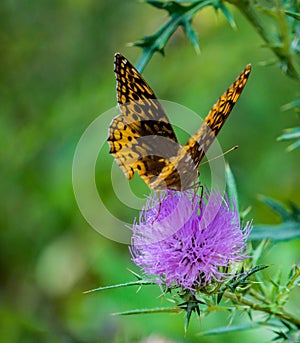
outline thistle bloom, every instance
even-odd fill
[[[243,261],[247,256],[245,251],[246,241],[251,230],[251,222],[247,222],[245,226],[241,227],[239,215],[234,204],[231,209],[227,195],[223,197],[217,192],[207,192],[201,197],[190,191],[181,192],[167,191],[149,199],[140,215],[139,223],[135,222],[132,228],[133,233],[131,251],[133,262],[143,270],[145,274],[155,282],[170,287],[179,287],[194,291],[213,282],[223,282],[232,276],[226,272],[226,267],[235,262]]]

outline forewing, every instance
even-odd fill
[[[212,107],[197,133],[190,138],[185,146],[179,148],[176,158],[171,158],[161,172],[160,176],[153,181],[151,186],[155,189],[163,189],[165,188],[177,190],[183,190],[189,187],[192,182],[197,178],[198,174],[197,168],[201,160],[224,124],[229,115],[242,92],[247,81],[252,67],[248,65],[236,80],[218,100],[216,104]]]
[[[240,75],[235,81],[218,100],[216,104],[212,107],[197,133],[189,139],[185,148],[188,154],[191,155],[195,168],[197,168],[201,160],[221,129],[241,94],[248,79],[251,69],[251,65],[247,65],[246,67]]]
[[[167,163],[169,158],[177,155],[179,147],[176,136],[167,116],[152,90],[144,79],[128,60],[120,54],[118,52],[115,56],[115,73],[117,81],[117,98],[122,114],[112,120],[109,130],[109,135],[108,139],[110,146],[110,153],[113,155],[128,179],[132,178],[136,170],[148,185],[153,177],[159,175],[162,169]]]

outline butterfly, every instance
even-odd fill
[[[155,190],[185,190],[198,178],[198,167],[200,162],[222,127],[242,92],[247,81],[251,70],[251,65],[247,65],[237,79],[225,92],[211,109],[197,132],[190,137],[186,145],[179,144],[174,131],[164,110],[149,85],[129,61],[119,53],[115,53],[114,70],[117,82],[117,98],[121,114],[114,118],[110,124],[108,141],[110,146],[110,151],[127,178],[131,179],[136,171],[149,187]]]

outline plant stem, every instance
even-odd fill
[[[256,302],[251,301],[251,300],[241,296],[238,296],[234,294],[229,292],[225,292],[224,297],[231,300],[232,301],[249,306],[252,309],[258,311],[264,312],[274,316],[280,319],[283,319],[295,325],[299,328],[300,328],[300,318],[296,318],[291,314],[287,312],[282,309],[274,309],[273,307],[264,305]]]
[[[284,11],[279,4],[276,4],[273,9],[267,10],[269,16],[275,19],[278,32],[277,33],[278,41],[274,41],[274,37],[269,34],[271,32],[267,21],[262,21],[257,10],[255,10],[255,6],[251,0],[225,0],[229,3],[237,7],[242,14],[248,19],[268,46],[280,60],[282,69],[292,77],[296,79],[300,80],[300,77],[297,72],[294,66],[293,61],[291,54],[290,47],[289,29],[287,25],[287,22]]]

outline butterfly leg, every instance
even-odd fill
[[[157,213],[151,224],[152,225],[156,222],[160,214],[160,212],[162,204],[160,200],[159,205],[158,212]]]
[[[200,202],[199,200],[200,214],[202,210],[202,205],[204,190],[204,185],[203,185],[199,182],[198,182],[194,184],[188,189],[193,189],[194,191],[193,199],[192,200],[193,205],[194,203],[195,197],[198,193],[198,192],[200,188]]]
[[[204,192],[204,185],[200,184],[199,183],[200,193],[200,198],[199,202],[200,201],[199,205],[200,211],[200,215],[202,211],[203,198]]]

